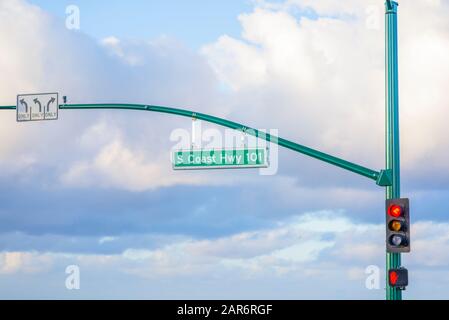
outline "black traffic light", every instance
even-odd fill
[[[388,280],[391,287],[406,289],[404,288],[408,286],[408,270],[404,268],[400,268],[396,269],[393,269],[389,270]]]
[[[387,252],[394,253],[410,252],[410,227],[409,204],[409,199],[390,199],[386,201],[386,240]]]

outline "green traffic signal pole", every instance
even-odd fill
[[[392,184],[386,188],[386,199],[400,198],[400,156],[399,133],[399,101],[398,78],[398,28],[397,13],[398,3],[394,1],[386,0],[386,27],[385,25],[386,39],[386,117],[385,121],[386,129],[386,169],[391,171]],[[386,252],[386,272],[387,276],[386,287],[386,300],[402,300],[402,291],[398,288],[394,288],[389,285],[388,276],[388,270],[401,267],[401,253],[390,253]]]
[[[365,167],[279,137],[227,120],[202,113],[181,109],[159,106],[136,104],[67,104],[59,105],[59,109],[63,110],[76,109],[118,109],[157,112],[177,115],[202,120],[222,126],[237,130],[297,152],[339,167],[375,181],[378,186],[386,187],[386,199],[400,198],[399,116],[398,71],[398,47],[397,24],[397,12],[398,2],[387,0],[386,5],[386,169],[377,171]],[[388,270],[401,266],[401,255],[386,253],[387,278],[386,289],[386,300],[402,300],[401,290],[389,286],[388,277]],[[0,106],[0,110],[15,110],[17,106]]]

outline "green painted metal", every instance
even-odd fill
[[[119,109],[134,110],[158,112],[178,115],[201,120],[216,124],[236,130],[241,131],[245,133],[276,144],[283,147],[339,167],[368,178],[377,182],[380,172],[358,165],[353,163],[310,148],[296,143],[258,130],[241,124],[220,118],[205,114],[182,109],[172,108],[160,106],[132,104],[70,104],[65,105],[60,105],[60,109]]]
[[[392,170],[381,170],[380,175],[377,181],[377,185],[385,187],[393,185],[392,184]]]
[[[182,109],[151,105],[133,104],[64,104],[59,106],[60,110],[79,109],[115,109],[132,110],[156,112],[172,114],[197,119],[220,125],[221,126],[244,132],[249,135],[277,144],[280,146],[328,163],[357,174],[378,182],[381,173],[377,171],[368,168],[316,150],[300,144],[275,136],[269,134],[247,126],[234,122],[213,116]],[[16,109],[16,106],[0,106],[0,110],[11,110]]]
[[[386,121],[386,169],[391,170],[392,184],[386,188],[386,199],[400,198],[400,157],[399,134],[399,101],[398,78],[398,41],[397,12],[398,2],[388,0],[386,3]],[[401,255],[398,253],[390,253],[386,252],[386,273],[388,276],[388,270],[401,267]],[[397,288],[390,287],[388,279],[386,281],[386,300],[402,300],[402,291]]]

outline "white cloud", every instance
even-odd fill
[[[424,267],[441,267],[445,268],[449,262],[449,232],[448,234],[449,227],[449,223],[439,223],[427,221],[428,222],[421,222],[414,225],[412,230],[412,235],[415,239],[412,245],[413,252],[417,254],[411,256],[410,258],[413,263],[418,264]]]
[[[181,237],[176,241],[162,245],[152,250],[129,248],[121,254],[106,255],[90,254],[74,254],[7,252],[0,254],[0,275],[10,275],[22,272],[43,273],[56,272],[55,267],[64,264],[78,264],[83,274],[91,272],[114,270],[129,278],[138,277],[145,281],[158,281],[162,279],[176,279],[176,283],[185,283],[186,287],[198,285],[197,281],[211,283],[215,281],[223,281],[224,277],[231,277],[235,280],[276,281],[292,281],[298,285],[305,284],[311,276],[316,279],[316,284],[325,285],[334,292],[345,289],[339,285],[352,287],[354,295],[370,297],[364,286],[366,278],[365,268],[372,265],[378,266],[382,271],[384,263],[384,226],[360,223],[356,223],[338,212],[312,212],[292,219],[284,220],[269,228],[240,233],[215,239],[197,239]],[[449,256],[443,252],[449,252],[449,224],[426,221],[413,224],[412,233],[412,253],[406,256],[404,264],[410,271],[417,288],[432,285],[433,280],[422,276],[423,269],[426,273],[446,270],[449,263]],[[444,295],[445,289],[438,291],[434,296]],[[207,286],[208,291],[214,290],[214,286]],[[104,242],[112,240],[104,237]]]
[[[279,126],[281,135],[300,137],[296,140],[378,169],[383,165],[384,123],[384,60],[383,3],[359,1],[318,1],[298,0],[274,5],[262,1],[252,13],[239,16],[243,29],[241,39],[224,36],[202,49],[219,78],[232,89],[237,112],[257,121]],[[449,81],[449,29],[446,17],[449,12],[449,4],[439,1],[402,2],[399,9],[400,35],[400,76],[403,165],[405,172],[414,172],[419,168],[430,168],[418,178],[424,179],[438,172],[447,171],[449,145],[446,137],[449,133],[445,123],[448,113],[446,109],[446,85]],[[298,19],[296,14],[298,10],[312,9],[319,16],[312,18],[304,16]],[[374,13],[380,22],[380,28],[368,28],[367,21]],[[378,10],[368,11],[374,5]]]
[[[284,275],[300,272],[305,269],[319,273],[324,272],[322,263],[334,264],[334,269],[363,270],[370,265],[384,265],[384,225],[357,223],[337,212],[314,212],[280,222],[275,228],[237,234],[213,240],[185,240],[154,250],[130,249],[124,252],[123,258],[144,263],[142,267],[134,271],[143,276],[156,276],[160,274],[175,276],[188,273],[199,274],[207,270],[218,270],[223,267],[233,269],[237,272],[278,275],[280,269]],[[446,267],[449,263],[449,256],[440,252],[449,252],[449,225],[445,223],[427,222],[419,222],[412,225],[413,250],[407,265],[410,270],[428,267]],[[349,278],[354,278],[354,272],[348,272]]]
[[[76,146],[80,152],[89,154],[90,159],[73,162],[60,178],[63,185],[74,187],[98,187],[122,189],[136,192],[178,185],[225,185],[233,182],[225,177],[221,179],[203,173],[176,172],[172,170],[169,150],[156,152],[152,149],[146,149],[142,148],[140,141],[133,143],[122,127],[108,123],[103,119],[89,127],[79,135]]]
[[[129,101],[187,107],[269,128],[278,127],[281,135],[376,168],[383,166],[384,68],[384,29],[367,28],[367,6],[375,3],[361,1],[297,0],[274,6],[261,2],[252,13],[240,15],[242,38],[223,36],[203,48],[202,56],[190,51],[172,39],[162,38],[149,41],[127,41],[111,36],[98,43],[82,33],[72,33],[43,10],[22,0],[1,0],[0,5],[0,69],[7,77],[0,78],[0,104],[13,105],[18,92],[56,91],[69,95],[69,102]],[[384,263],[383,225],[357,223],[338,212],[322,212],[282,221],[275,227],[213,239],[181,239],[153,249],[129,248],[121,255],[90,255],[5,252],[0,255],[0,274],[12,275],[30,272],[40,272],[52,266],[54,260],[77,262],[87,268],[111,268],[149,278],[188,277],[199,279],[204,275],[220,273],[240,279],[244,277],[303,279],[315,275],[335,275],[342,278],[358,279],[365,265]],[[29,174],[45,163],[66,186],[104,187],[140,191],[182,184],[211,184],[225,180],[171,172],[168,155],[170,130],[185,123],[127,113],[63,111],[59,122],[50,123],[16,124],[13,111],[0,113],[0,150],[1,175]],[[449,81],[449,5],[444,1],[424,0],[400,3],[401,100],[403,161],[405,171],[430,182],[441,179],[446,188],[449,157],[446,86]],[[449,264],[448,247],[449,227],[446,223],[420,222],[413,226],[413,252],[403,260],[410,262],[410,268],[445,268]],[[349,189],[298,187],[293,178],[280,178],[271,186],[280,193],[288,190],[280,201],[319,201],[323,194],[334,196],[340,205],[356,195],[362,202],[376,200],[371,192]],[[327,181],[326,173],[298,170],[296,165],[286,174],[297,177],[305,186],[304,177],[310,175],[316,184]],[[312,9],[319,17],[297,17],[297,9]],[[217,77],[229,90],[223,95],[216,95]],[[106,247],[112,237],[94,240]],[[240,173],[233,177],[240,183],[247,182]]]
[[[281,269],[286,274],[288,269],[292,273],[300,271],[304,267],[314,269],[308,264],[333,258],[326,253],[332,251],[340,256],[339,260],[345,265],[351,261],[376,262],[382,252],[382,247],[370,245],[370,241],[382,230],[381,226],[364,224],[356,224],[338,212],[315,212],[279,222],[277,226],[267,229],[263,229],[251,232],[245,232],[221,238],[204,240],[186,239],[154,250],[136,249],[128,249],[123,254],[123,258],[143,264],[133,271],[145,277],[163,275],[174,276],[192,274],[199,274],[207,270],[224,268],[246,273],[255,272],[266,274],[277,273]],[[368,252],[362,249],[371,247],[375,248]]]
[[[375,2],[363,3],[359,1],[291,1],[275,5],[259,2],[253,13],[241,14],[242,39],[223,36],[203,48],[202,56],[188,50],[174,40],[166,37],[151,40],[129,41],[110,36],[97,43],[82,33],[71,32],[44,11],[21,0],[6,0],[1,2],[0,47],[6,55],[0,64],[8,78],[0,79],[0,104],[14,104],[16,93],[57,90],[68,95],[71,102],[129,101],[186,107],[228,117],[260,127],[279,128],[281,135],[377,169],[383,167],[384,67],[384,30],[366,28],[367,6],[378,5],[382,21],[382,4]],[[449,9],[446,3],[435,1],[420,1],[412,5],[405,3],[400,5],[402,131],[403,161],[405,173],[422,169],[415,177],[434,183],[429,177],[436,172],[447,171],[448,155],[445,98],[445,85],[449,68],[448,24],[445,18]],[[88,151],[79,149],[83,145],[71,144],[81,132],[98,123],[98,114],[106,113],[63,111],[57,124],[15,124],[13,112],[0,112],[0,135],[15,136],[0,145],[0,161],[11,170],[5,174],[24,172],[40,163],[57,168],[62,173],[75,175],[101,168],[93,165],[104,148],[104,144]],[[144,147],[132,146],[134,138],[142,141],[145,130],[131,139],[128,119],[136,120],[128,113],[106,118],[108,122],[119,121],[123,133],[120,142],[124,150],[142,155]],[[97,173],[98,185],[142,189],[147,187],[145,183],[121,183],[112,169]],[[147,173],[147,178],[166,174],[155,161],[145,158],[139,161],[145,172],[158,171],[158,175]],[[150,121],[138,123],[155,129],[174,127],[168,119],[161,122]],[[299,17],[295,14],[298,10],[314,10],[318,18]],[[159,143],[158,148],[152,146],[154,154],[168,153],[169,143]],[[170,182],[147,186],[151,188],[184,183],[183,179],[175,178]],[[223,95],[217,95],[217,79],[231,90]],[[326,185],[331,182],[321,178],[318,171],[314,180]],[[113,152],[117,139],[112,135],[108,138]],[[295,172],[296,176],[307,179],[308,172]],[[418,20],[427,27],[421,29],[415,24]]]
[[[0,255],[0,275],[5,275],[17,273],[23,273],[34,274],[42,272],[51,268],[53,259],[52,259],[51,255],[45,253],[29,252],[2,252]]]
[[[101,245],[109,242],[113,242],[117,240],[117,238],[116,237],[106,236],[101,238],[100,238],[98,242]]]
[[[62,176],[62,180],[65,184],[73,186],[97,186],[110,187],[135,191],[141,191],[179,184],[185,184],[196,185],[203,184],[206,182],[200,177],[191,177],[170,174],[170,166],[164,165],[160,165],[157,163],[170,163],[168,157],[164,157],[158,156],[156,160],[148,161],[143,153],[139,153],[139,151],[133,151],[127,148],[121,140],[115,140],[103,147],[95,157],[92,162],[82,162],[75,164]]]
[[[115,37],[108,37],[99,44],[84,34],[67,30],[62,22],[51,16],[38,7],[21,0],[6,0],[0,2],[0,48],[3,52],[0,68],[7,77],[0,78],[0,105],[14,105],[17,93],[57,91],[68,96],[70,103],[111,102],[146,103],[176,106],[196,106],[199,111],[215,99],[213,74],[202,57],[173,40],[165,37],[150,41],[123,41]],[[31,173],[38,173],[43,166],[50,167],[55,177],[62,177],[61,181],[71,186],[108,187],[140,191],[180,184],[203,184],[207,181],[201,177],[188,178],[186,174],[173,174],[170,169],[169,155],[170,147],[170,127],[188,124],[168,119],[161,124],[156,114],[144,113],[136,117],[135,112],[87,111],[61,111],[58,122],[49,122],[18,124],[12,111],[0,111],[0,136],[12,139],[3,139],[0,145],[0,163],[9,170],[2,170],[1,175],[17,175],[32,179]]]

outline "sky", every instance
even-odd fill
[[[241,1],[222,1],[218,2],[199,0],[187,1],[133,1],[129,2],[117,0],[109,1],[104,0],[90,1],[54,1],[45,0],[30,2],[39,6],[60,19],[66,19],[66,6],[77,5],[83,12],[82,29],[91,36],[97,39],[101,39],[113,35],[119,38],[138,39],[150,39],[166,35],[174,37],[188,47],[198,49],[205,43],[213,41],[223,33],[234,35],[238,35],[240,31],[240,26],[238,22],[238,15],[243,12],[251,12],[253,6],[251,0]]]
[[[87,111],[61,110],[57,121],[16,123],[14,110],[0,112],[0,298],[47,299],[383,299],[385,274],[384,191],[370,180],[295,153],[270,146],[273,170],[173,171],[169,152],[179,146],[189,149],[192,120],[162,114],[131,111]],[[287,0],[283,1],[100,1],[0,0],[0,71],[0,105],[14,105],[18,93],[57,92],[68,97],[70,103],[126,102],[178,107],[207,113],[266,130],[277,130],[280,136],[379,171],[384,165],[384,11],[382,1]],[[399,1],[402,196],[411,198],[412,252],[403,256],[403,264],[410,270],[410,285],[403,297],[411,299],[449,298],[449,157],[447,90],[449,79],[449,3],[438,0]],[[194,123],[202,128],[202,147],[229,145],[218,138],[233,134],[209,123]],[[79,269],[79,288],[67,288],[71,265]],[[243,148],[245,136],[235,134],[235,144]],[[79,12],[79,24],[73,24],[73,7]],[[369,286],[373,272],[378,285]]]

